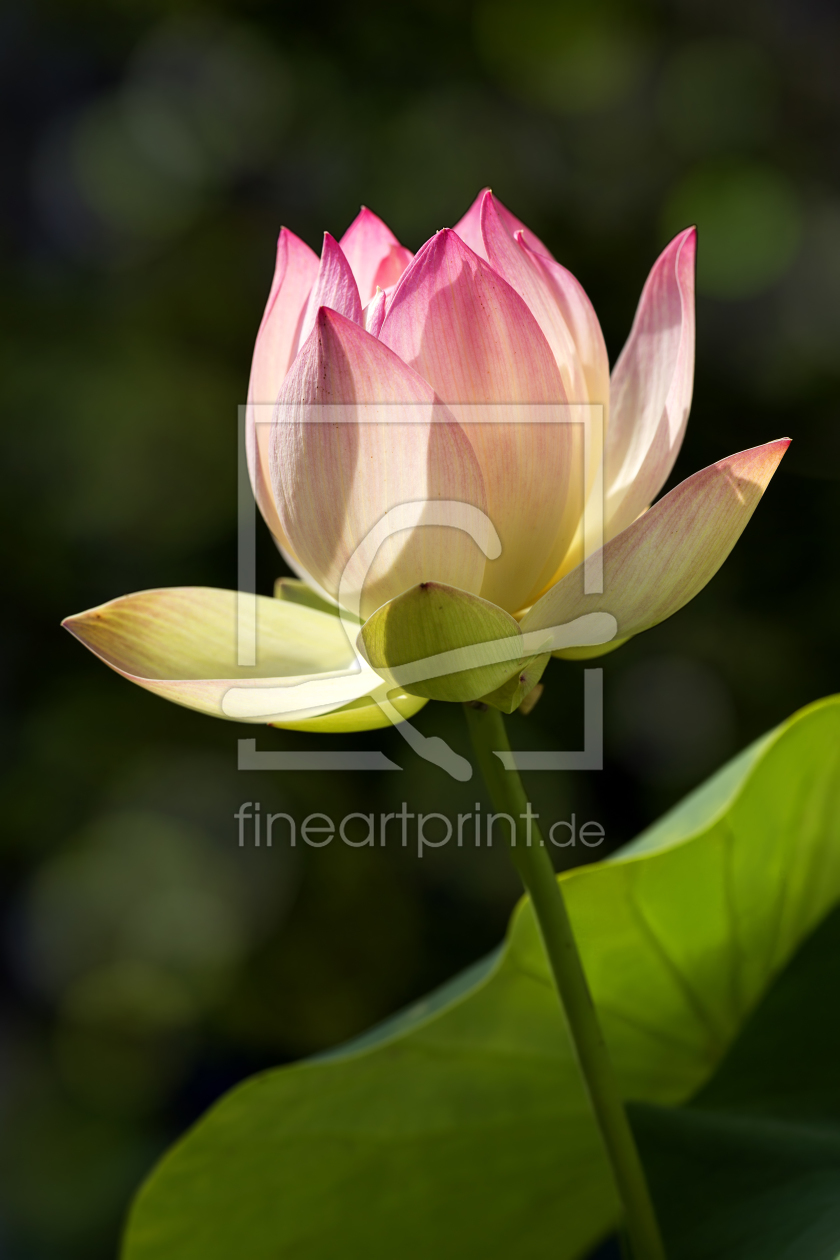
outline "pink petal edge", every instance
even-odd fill
[[[466,213],[458,222],[453,229],[462,240],[476,253],[487,261],[481,229],[481,206],[485,195],[493,191],[489,188],[483,188]],[[494,198],[499,213],[512,235],[518,230],[522,232],[526,244],[535,252],[549,258],[554,257],[541,240],[501,202]]]
[[[607,525],[610,537],[620,533],[651,503],[669,476],[683,441],[692,398],[695,344],[694,277],[696,250],[696,229],[692,227],[677,235],[657,259],[645,283],[628,340],[611,374],[610,424],[607,432],[605,489]]]
[[[246,457],[255,499],[272,534],[282,541],[282,531],[273,501],[268,474],[268,423],[258,423],[264,406],[273,407],[294,356],[307,301],[319,269],[317,254],[284,226],[279,234],[275,270],[269,296],[256,339],[250,374],[246,412]]]
[[[413,257],[412,252],[402,246],[396,237],[382,220],[364,205],[356,218],[341,238],[339,244],[352,270],[358,285],[361,300],[364,306],[375,296],[377,286],[385,290],[396,282]]]
[[[362,304],[357,284],[351,268],[341,248],[329,232],[325,232],[323,247],[318,275],[309,297],[300,333],[298,349],[305,343],[315,326],[317,315],[321,308],[331,308],[357,324],[362,324]]]
[[[617,618],[617,638],[624,639],[650,628],[674,614],[697,595],[721,567],[749,521],[791,441],[785,437],[739,453],[711,465],[687,478],[603,548],[603,594],[584,595],[582,565],[568,573],[527,612],[521,622],[523,632],[566,623],[591,612],[606,612]]]

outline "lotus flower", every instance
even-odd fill
[[[142,592],[68,619],[66,626],[116,671],[167,698],[214,714],[308,729],[368,729],[410,716],[429,698],[484,701],[511,712],[538,680],[550,654],[595,655],[654,625],[683,607],[712,577],[737,541],[788,445],[786,438],[731,456],[698,472],[650,507],[670,473],[684,436],[693,385],[695,230],[685,230],[663,250],[645,284],[629,338],[611,373],[599,321],[581,285],[492,193],[485,190],[454,229],[439,230],[414,256],[365,208],[339,242],[326,233],[321,258],[284,227],[279,237],[275,275],[254,350],[247,409],[248,462],[258,507],[297,580],[281,580],[274,599],[256,598],[258,664],[235,666],[236,593],[187,588]],[[594,544],[584,516],[595,501],[600,524]],[[584,575],[594,559],[604,577],[594,590]]]

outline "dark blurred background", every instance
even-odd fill
[[[409,809],[454,813],[484,799],[479,784],[458,785],[415,757],[394,733],[357,738],[356,746],[383,747],[404,773],[324,779],[237,772],[236,738],[257,733],[260,749],[345,746],[352,741],[239,727],[172,707],[116,678],[57,626],[61,617],[131,590],[167,584],[236,585],[236,421],[282,222],[318,249],[324,228],[339,236],[365,202],[414,250],[438,227],[453,223],[487,183],[582,280],[600,313],[612,359],[623,344],[647,270],[671,233],[693,221],[700,224],[697,375],[692,420],[673,481],[738,449],[789,433],[795,443],[742,541],[714,583],[680,615],[604,660],[608,758],[604,774],[532,775],[528,790],[543,819],[600,820],[611,848],[630,838],[745,744],[807,702],[840,688],[838,337],[840,333],[840,22],[828,0],[657,4],[634,0],[414,0],[398,5],[6,1],[0,13],[0,224],[4,577],[3,992],[0,1014],[0,1255],[11,1260],[96,1260],[113,1255],[128,1194],[160,1151],[222,1091],[252,1071],[315,1051],[365,1029],[497,944],[518,891],[502,850],[443,849],[422,859],[405,849],[239,850],[233,812],[244,799],[292,812]],[[534,714],[509,721],[514,747],[582,745],[582,666],[552,661]],[[468,751],[459,709],[429,705],[417,724]],[[283,569],[261,525],[258,581],[265,594]]]

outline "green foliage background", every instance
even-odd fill
[[[697,376],[692,419],[674,480],[728,453],[788,433],[795,443],[742,541],[713,585],[676,618],[605,659],[606,770],[562,779],[534,775],[528,786],[541,819],[600,820],[611,849],[628,840],[735,751],[815,697],[838,690],[840,446],[837,387],[840,328],[840,191],[837,173],[839,24],[831,7],[809,3],[474,2],[350,5],[167,3],[163,0],[10,0],[0,15],[0,232],[4,580],[3,993],[0,1011],[0,1252],[18,1260],[110,1257],[129,1192],[159,1152],[223,1091],[252,1071],[330,1047],[422,995],[499,942],[517,891],[502,851],[443,849],[418,860],[410,849],[238,850],[233,812],[244,799],[296,815],[410,808],[454,814],[483,799],[476,784],[456,785],[410,756],[398,736],[359,737],[405,766],[401,775],[319,781],[236,772],[236,738],[252,732],[170,707],[117,680],[57,629],[60,617],[130,590],[169,584],[236,584],[236,419],[282,222],[317,247],[324,228],[340,235],[364,201],[412,248],[459,215],[487,183],[582,280],[598,308],[613,359],[625,338],[646,272],[670,232],[695,219],[700,227]],[[581,746],[582,667],[552,661],[534,714],[510,719],[515,746]],[[467,752],[459,710],[429,705],[418,723]],[[281,567],[264,530],[259,549],[259,589],[268,594]],[[260,748],[302,748],[309,737],[265,731]]]

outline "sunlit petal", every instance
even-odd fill
[[[563,423],[566,396],[560,372],[545,337],[522,299],[493,268],[470,250],[453,230],[442,231],[421,248],[392,295],[379,339],[428,381],[464,427],[477,454],[487,490],[488,513],[503,543],[500,559],[487,567],[481,596],[513,612],[524,606],[550,581],[569,545],[578,522],[582,501],[582,443],[579,427]]]
[[[502,208],[488,189],[481,202],[480,222],[486,257],[492,266],[522,298],[537,321],[553,353],[562,378],[567,400],[583,404],[589,401],[586,378],[573,338],[545,269],[541,265],[542,257],[528,248],[521,237],[517,240],[502,215]]]
[[[325,233],[322,254],[317,278],[310,294],[300,332],[298,345],[302,346],[310,335],[315,325],[318,311],[323,307],[336,311],[359,325],[363,323],[362,304],[358,287],[349,263],[339,245],[329,233]]]
[[[487,260],[481,229],[481,206],[484,196],[492,191],[486,187],[478,195],[462,219],[455,225],[454,230],[463,241],[476,253]],[[549,258],[553,255],[536,235],[497,199],[495,199],[500,215],[511,233],[522,232],[525,243],[534,251]]]
[[[190,587],[150,590],[126,596],[66,619],[63,625],[101,659],[121,675],[164,698],[214,716],[226,716],[223,697],[232,688],[264,689],[276,685],[290,685],[293,680],[354,670],[356,654],[338,617],[297,603],[261,597],[240,596],[234,591]],[[253,626],[256,649],[256,666],[239,665],[238,645],[243,629],[250,640]],[[348,702],[340,680],[333,685],[333,695],[322,696],[322,704],[332,709]]]
[[[487,556],[459,523],[467,508],[485,518],[487,507],[482,474],[469,440],[427,383],[378,340],[335,312],[321,309],[317,327],[300,354],[282,392],[273,433],[271,476],[282,525],[301,563],[333,598],[338,598],[343,576],[351,592],[364,588],[363,616],[415,583],[434,579],[477,592],[482,581]],[[407,505],[408,513],[400,528],[378,540],[375,555],[358,551],[373,530],[387,523],[387,514]],[[451,524],[424,524],[441,502],[454,504]]]
[[[690,227],[671,242],[654,265],[643,290],[631,333],[612,373],[609,425],[606,446],[606,516],[608,536],[614,536],[630,524],[661,490],[673,466],[683,439],[692,397],[695,344],[694,279],[697,231]]]
[[[294,355],[308,297],[318,273],[319,265],[317,255],[294,234],[283,228],[278,240],[275,272],[268,300],[257,337],[252,362],[246,414],[246,445],[249,474],[259,508],[271,531],[277,538],[282,531],[273,501],[268,475],[268,426],[259,423],[263,405],[274,405]]]
[[[622,640],[648,629],[674,614],[697,595],[725,561],[752,515],[790,442],[786,438],[726,458],[689,477],[605,546],[603,555],[604,593],[584,595],[582,567],[571,571],[527,612],[520,624],[524,632],[564,623],[585,614],[602,611],[613,615],[617,622],[616,640]]]
[[[385,316],[387,300],[385,290],[380,288],[364,309],[363,316],[363,325],[366,331],[375,337],[378,337]]]

